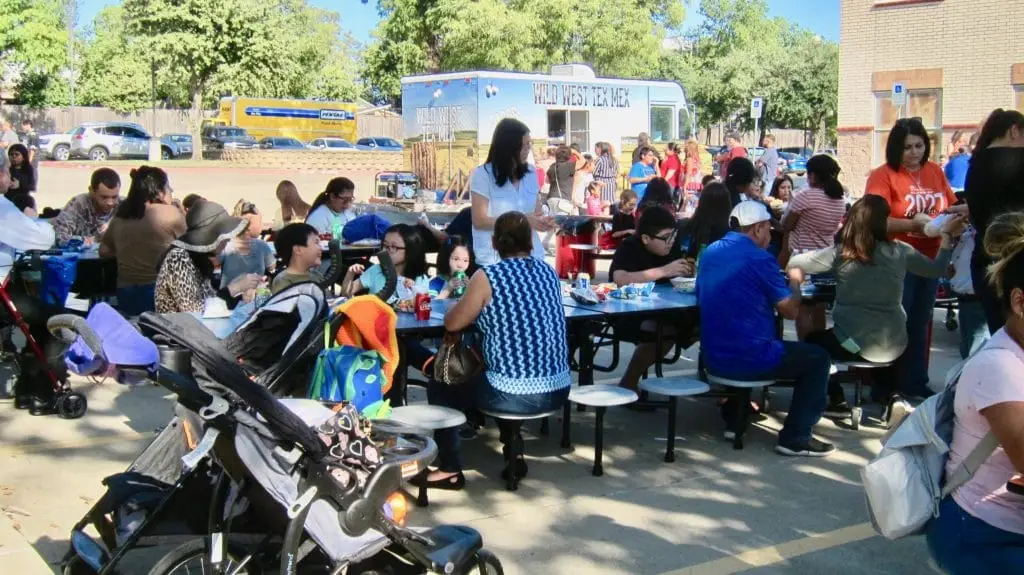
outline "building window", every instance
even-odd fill
[[[879,92],[875,93],[876,108],[874,128],[874,165],[884,164],[886,141],[893,125],[899,118],[920,117],[930,136],[933,161],[938,161],[943,149],[938,145],[942,140],[941,125],[941,112],[942,106],[941,89],[924,89],[920,90],[908,90],[905,105],[897,106],[892,103],[891,92]]]
[[[650,134],[652,142],[669,142],[673,140],[673,133],[675,114],[674,108],[670,106],[650,106]]]
[[[1020,112],[1024,113],[1024,85],[1015,85],[1014,88],[1014,101],[1015,109]]]

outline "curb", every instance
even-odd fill
[[[14,526],[6,514],[0,513],[0,562],[3,566],[3,571],[7,573],[16,573],[20,575],[52,575],[55,571],[38,553],[35,549]]]

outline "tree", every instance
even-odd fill
[[[18,99],[27,105],[39,107],[47,105],[64,104],[67,100],[67,84],[59,74],[68,67],[68,36],[64,16],[64,0],[0,0],[0,62],[12,68],[1,72],[11,72],[16,79]]]
[[[627,77],[653,77],[656,73],[664,30],[679,26],[683,17],[683,3],[679,0],[605,2],[600,0],[579,0],[571,5],[552,3],[546,0],[378,0],[378,8],[382,19],[375,33],[376,38],[364,55],[363,76],[375,90],[374,99],[396,102],[401,94],[400,77],[413,74],[472,69],[494,69],[524,71],[544,71],[552,64],[586,61],[600,74]]]
[[[121,113],[138,111],[150,105],[152,93],[152,64],[140,43],[128,33],[124,11],[121,6],[114,5],[103,9],[96,17],[91,27],[90,37],[83,50],[81,72],[78,84],[83,104],[103,106]]]

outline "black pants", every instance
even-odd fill
[[[990,333],[994,334],[1004,326],[1006,319],[1005,310],[995,290],[988,282],[987,273],[988,258],[980,258],[976,252],[972,258],[971,265],[972,279],[975,293],[981,301]]]
[[[54,395],[53,385],[45,371],[47,367],[62,381],[66,379],[67,373],[63,355],[67,347],[64,343],[51,335],[45,326],[47,321],[51,316],[67,312],[62,308],[48,304],[27,293],[17,285],[17,281],[13,279],[8,288],[10,297],[28,325],[32,336],[42,349],[46,357],[46,365],[42,364],[27,344],[19,356],[20,373],[15,388],[15,395],[33,395],[46,400]],[[5,308],[3,314],[3,325],[18,330]]]
[[[811,332],[805,338],[804,342],[824,348],[832,359],[839,362],[856,361],[866,361],[863,357],[844,348],[832,329]],[[837,403],[841,400],[845,401],[844,393],[840,384],[830,377],[828,392],[830,403]],[[877,385],[878,380],[872,382]],[[892,393],[889,389],[887,395]]]

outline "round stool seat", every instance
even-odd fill
[[[675,378],[655,378],[642,380],[639,385],[640,389],[648,392],[671,397],[688,396],[699,395],[710,391],[710,385],[701,381],[688,378],[677,377]]]
[[[554,410],[532,414],[524,414],[506,413],[484,409],[479,410],[487,416],[497,419],[515,421],[521,421],[546,418],[556,414],[561,410]]]
[[[638,397],[635,392],[617,385],[586,385],[572,388],[569,397],[569,401],[579,404],[595,407],[607,407],[624,405],[637,401]]]
[[[892,362],[882,362],[878,363],[859,360],[853,360],[855,361],[842,362],[838,362],[838,365],[856,369],[865,369],[882,368],[891,366]]]
[[[570,244],[569,248],[573,250],[586,251],[593,251],[599,249],[599,245],[587,244]]]
[[[451,408],[440,406],[419,404],[396,407],[392,409],[391,420],[414,427],[433,430],[450,428],[460,426],[467,421],[464,413]]]
[[[708,376],[709,383],[731,387],[740,388],[757,388],[770,386],[776,383],[774,380],[734,380],[721,377],[708,373],[707,378]]]

